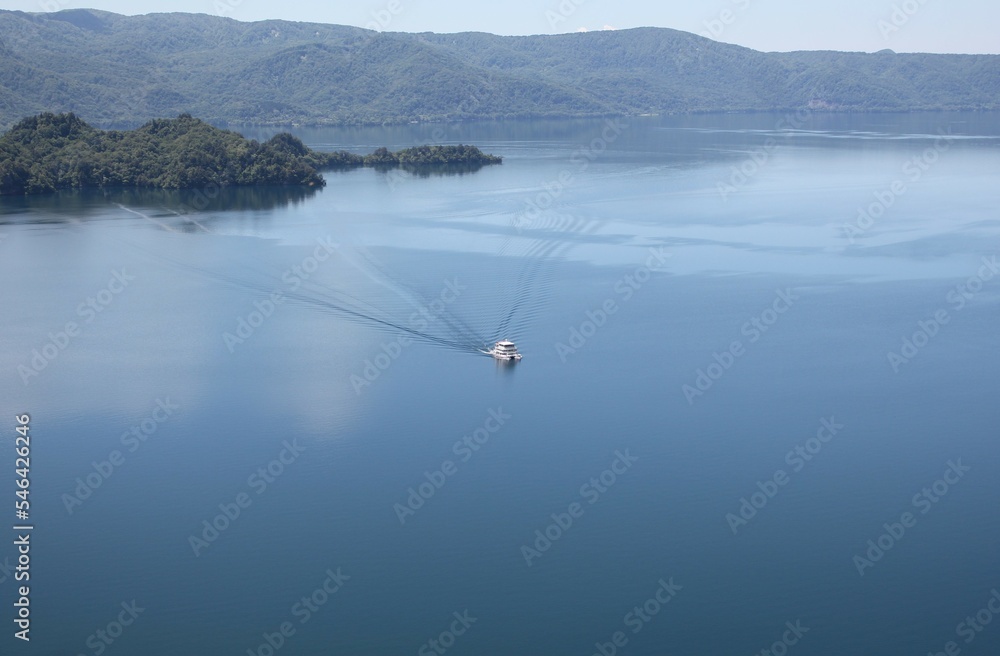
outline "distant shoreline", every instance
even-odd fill
[[[9,74],[0,111],[0,126],[43,109],[73,112],[95,125],[119,125],[188,112],[217,125],[270,126],[398,125],[412,122],[603,117],[773,111],[892,112],[1000,109],[1000,55],[821,51],[764,52],[673,29],[646,28],[551,35],[501,36],[486,33],[380,32],[347,26],[275,20],[251,24],[208,14],[169,13],[126,16],[87,8],[35,14],[0,10],[0,56]]]
[[[979,115],[1000,114],[1000,108],[974,109],[967,108],[915,109],[906,110],[888,109],[811,109],[807,107],[735,110],[703,110],[669,113],[522,116],[495,118],[446,119],[420,121],[340,123],[321,122],[309,123],[292,122],[284,123],[238,123],[201,119],[213,126],[232,131],[269,129],[282,130],[313,129],[360,128],[427,126],[482,125],[536,121],[573,121],[578,120],[675,118],[697,116],[746,116],[808,112],[813,115],[828,115],[835,116],[961,114],[974,114]],[[103,130],[131,130],[142,126],[147,121],[110,124],[92,123],[94,127]]]

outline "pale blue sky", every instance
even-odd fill
[[[995,0],[699,0],[512,0],[472,3],[465,0],[353,0],[349,2],[237,0],[4,0],[3,8],[31,11],[88,7],[128,14],[175,11],[223,15],[243,21],[279,19],[377,27],[390,31],[420,32],[484,31],[499,34],[531,34],[645,26],[671,27],[762,50],[824,49],[874,51],[887,48],[902,52],[1000,53],[1000,4]]]

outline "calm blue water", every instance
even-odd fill
[[[32,628],[30,649],[13,639],[14,532],[4,527],[0,561],[4,653],[65,654],[264,654],[327,654],[536,654],[550,656],[777,653],[879,655],[940,653],[951,640],[962,654],[997,654],[1000,626],[987,604],[1000,581],[998,409],[1000,257],[1000,120],[993,114],[831,116],[802,114],[589,121],[298,131],[311,147],[368,150],[430,142],[475,143],[506,162],[468,175],[423,177],[360,171],[330,175],[321,193],[280,190],[223,193],[95,193],[0,201],[0,275],[5,282],[0,385],[4,524],[13,524],[14,414],[31,413]],[[515,367],[499,366],[474,347],[505,336],[515,340],[526,358]]]

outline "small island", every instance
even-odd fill
[[[175,119],[154,119],[134,131],[101,130],[93,127],[71,113],[60,114],[46,113],[24,119],[0,138],[0,195],[25,195],[86,188],[144,188],[177,189],[273,185],[317,187],[326,186],[321,170],[344,170],[368,166],[379,169],[401,168],[420,171],[435,167],[462,167],[467,171],[502,162],[502,158],[486,154],[474,146],[419,146],[392,153],[384,147],[366,156],[344,151],[328,153],[311,150],[290,133],[281,133],[262,143],[247,139],[236,132],[220,129],[185,113]]]

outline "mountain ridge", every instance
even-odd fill
[[[250,23],[204,14],[168,13],[127,16],[97,10],[75,9],[52,13],[0,12],[0,127],[8,127],[22,117],[43,112],[73,112],[94,125],[139,125],[154,117],[192,113],[216,124],[320,125],[711,112],[783,111],[807,108],[841,111],[1000,110],[1000,55],[956,55],[807,51],[766,53],[667,28],[642,27],[627,30],[531,36],[501,36],[476,31],[449,34],[380,32],[347,26],[272,20]]]

